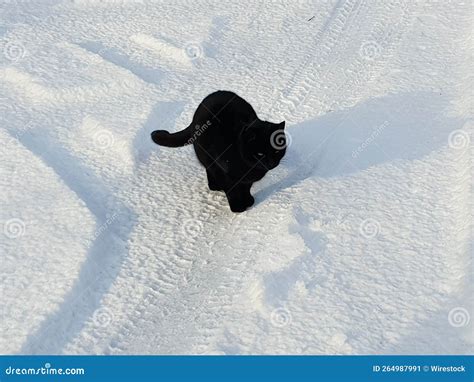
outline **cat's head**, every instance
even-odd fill
[[[278,124],[265,121],[258,121],[251,124],[243,130],[240,145],[240,152],[243,159],[246,163],[253,167],[260,168],[264,170],[269,170],[275,168],[279,163],[285,154],[287,145],[287,141],[285,131],[285,121]]]

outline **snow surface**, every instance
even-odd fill
[[[469,1],[338,1],[152,1],[148,2],[82,1],[63,2],[4,1],[0,2],[1,219],[1,353],[66,354],[186,353],[213,354],[282,353],[331,354],[420,353],[471,353],[473,349],[472,166],[473,93],[472,60],[473,3]],[[208,191],[204,172],[190,147],[174,150],[153,145],[148,134],[158,128],[176,131],[186,127],[202,97],[218,89],[233,90],[250,102],[261,118],[276,122],[286,119],[291,143],[283,163],[253,187],[257,205],[243,214],[232,214],[222,193]]]

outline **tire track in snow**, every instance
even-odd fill
[[[156,259],[155,265],[159,278],[150,283],[150,289],[144,296],[146,301],[159,305],[155,310],[146,305],[138,306],[128,328],[134,329],[133,324],[145,316],[153,323],[152,316],[160,317],[164,311],[166,315],[158,325],[153,324],[151,330],[158,331],[162,337],[168,332],[174,337],[174,324],[178,321],[191,322],[196,319],[201,326],[186,326],[180,334],[184,338],[192,339],[194,351],[207,351],[209,339],[222,329],[218,326],[225,320],[226,315],[232,314],[231,309],[237,298],[233,294],[235,290],[240,290],[250,276],[245,274],[245,270],[250,268],[254,260],[246,254],[252,248],[243,247],[245,251],[232,253],[228,256],[218,256],[219,242],[213,244],[215,236],[225,238],[220,243],[229,241],[246,227],[245,219],[241,225],[235,226],[235,218],[225,224],[209,223],[206,218],[207,204],[202,202],[193,203],[199,211],[196,215],[185,215],[195,207],[184,205],[176,208],[181,211],[168,222],[170,226],[178,226],[181,218],[192,219],[203,222],[204,246],[198,248],[195,243],[190,245],[188,241],[184,247],[176,236],[173,240],[174,255]],[[351,26],[364,8],[366,4],[353,1],[340,2],[331,21],[324,28],[321,34],[324,38],[320,48],[315,50],[311,59],[316,58],[327,65],[330,57],[336,54],[338,41],[348,34]],[[307,100],[312,81],[311,74],[313,64],[305,62],[305,67],[294,75],[286,89],[286,93],[292,101],[295,109]],[[255,237],[255,249],[265,242],[265,231],[256,230],[248,235]],[[221,199],[213,208],[226,209],[225,200]],[[298,87],[297,81],[303,72],[303,88]],[[170,192],[181,186],[172,181]],[[120,344],[125,340],[121,334],[114,341]],[[173,348],[164,344],[161,349],[173,351]],[[204,279],[208,288],[203,292],[201,288]],[[274,216],[283,216],[285,211],[278,211]],[[197,253],[204,261],[194,261]],[[181,306],[177,301],[185,301],[187,305]],[[162,177],[163,183],[170,180],[166,177]],[[317,56],[317,52],[322,52],[321,56]],[[156,338],[156,345],[161,338]],[[233,227],[229,235],[229,227]],[[162,249],[166,251],[166,244]]]
[[[207,263],[194,262],[194,256],[188,256],[187,250],[192,255],[199,253],[205,257],[214,252],[209,244],[198,250],[195,245],[185,248],[174,238],[175,255],[164,259],[157,259],[160,279],[151,284],[151,289],[158,291],[159,298],[155,302],[159,302],[158,310],[152,309],[150,317],[164,310],[168,311],[165,324],[160,323],[162,333],[166,332],[165,327],[172,330],[174,321],[183,319],[189,322],[189,317],[195,317],[204,325],[200,328],[188,327],[181,333],[185,337],[193,336],[196,350],[204,349],[211,334],[221,329],[217,326],[221,320],[213,321],[212,317],[226,317],[234,302],[232,296],[233,290],[240,290],[245,281],[242,276],[252,263],[252,259],[247,258],[243,250],[244,258],[236,252],[229,257],[220,257],[218,262],[212,262],[212,258],[207,258]],[[323,52],[328,52],[320,58],[327,62],[337,49],[335,45],[341,33],[348,33],[348,29],[363,5],[356,7],[359,3],[349,1],[342,3],[342,9],[337,10],[337,14],[331,21],[337,25],[330,24],[326,26],[324,35],[331,41],[323,40]],[[216,224],[204,224],[205,237],[203,239],[205,243],[212,243],[212,237],[225,237],[228,241],[237,233],[243,230],[245,223],[235,228],[230,235],[226,230],[236,222],[232,221],[221,228]],[[168,223],[172,226],[178,225],[179,218],[185,216],[201,221],[206,222],[205,213],[206,204],[195,203],[200,212],[195,215],[186,215],[186,211],[193,209],[188,206],[177,207],[183,215],[177,215]],[[194,300],[191,306],[175,307],[177,300],[189,301],[191,294],[196,294],[203,279],[207,280],[211,275],[216,275],[213,279],[205,293]],[[298,93],[298,88],[290,84],[289,89],[290,96],[296,93],[300,98],[296,101],[297,106],[304,102],[308,95],[305,91]],[[206,306],[206,310],[200,313],[208,315],[210,319],[204,319],[195,313],[201,306]],[[137,317],[142,317],[148,307],[144,306],[138,309]],[[226,208],[225,200],[217,203],[216,208]],[[264,237],[264,232],[256,230],[255,237]],[[219,294],[214,293],[217,287],[224,285]],[[153,300],[155,295],[151,292],[149,300]],[[174,291],[185,294],[177,296]],[[257,243],[262,243],[266,240],[260,239]],[[222,297],[228,297],[224,304]],[[179,186],[174,184],[171,191]],[[311,66],[306,72],[307,77]],[[183,290],[190,287],[195,289]],[[161,303],[164,297],[165,303]]]
[[[206,305],[207,314],[222,316],[231,308],[233,301],[232,296],[235,290],[240,290],[245,281],[243,276],[254,260],[246,254],[253,252],[251,247],[242,252],[243,245],[239,247],[242,253],[231,252],[231,258],[220,256],[212,246],[216,238],[222,238],[221,243],[232,240],[234,233],[244,231],[245,221],[235,229],[235,223],[239,219],[234,217],[226,224],[219,223],[211,224],[207,223],[209,205],[201,202],[193,203],[199,211],[196,215],[197,221],[204,222],[203,231],[205,236],[200,239],[200,248],[193,245],[189,255],[181,246],[181,241],[173,240],[174,255],[163,259],[159,258],[156,262],[161,263],[159,274],[162,280],[156,280],[157,284],[150,288],[154,291],[160,291],[158,294],[150,291],[145,301],[159,304],[159,308],[150,310],[149,304],[133,304],[135,312],[123,330],[127,333],[134,328],[134,323],[138,321],[137,316],[143,321],[145,316],[150,317],[144,321],[154,322],[153,317],[163,317],[164,321],[154,325],[148,330],[141,330],[142,333],[159,332],[155,345],[163,344],[163,337],[169,334],[176,338],[176,334],[173,330],[176,322],[191,322],[197,318],[194,314]],[[201,328],[187,327],[188,333],[180,333],[181,337],[189,339],[193,336],[195,344],[194,351],[202,351],[206,346],[207,339],[220,327],[210,324],[216,320],[199,319],[203,326]],[[252,248],[260,248],[265,241],[265,231],[256,230],[254,240],[258,244]],[[227,208],[225,199],[220,199],[212,208],[221,210]],[[120,344],[128,341],[120,333],[111,343]],[[153,350],[158,352],[177,351],[163,345]],[[188,205],[181,208],[177,205],[176,209],[184,213],[193,208]],[[200,287],[204,279],[209,287],[204,292]],[[203,262],[195,262],[196,257],[208,259]],[[212,276],[214,290],[210,287],[209,276]],[[273,215],[280,217],[285,211],[279,211]],[[170,226],[180,226],[179,222],[170,222]],[[180,301],[186,301],[186,306],[179,306]],[[183,348],[183,352],[189,352],[189,348],[186,344],[187,350]],[[176,189],[181,186],[175,185],[170,190]],[[137,344],[136,352],[142,352]],[[173,290],[182,296],[172,294]],[[232,226],[232,234],[227,233]],[[194,294],[193,300],[187,297]],[[194,316],[191,320],[186,314]],[[262,226],[269,222],[261,222]],[[217,295],[215,289],[220,289]]]
[[[18,135],[20,141],[25,147],[42,160],[57,173],[58,177],[83,201],[97,220],[96,236],[90,245],[88,256],[82,265],[77,279],[54,314],[46,319],[36,331],[31,334],[21,350],[21,354],[54,354],[61,353],[66,344],[73,339],[101,305],[101,298],[108,290],[118,274],[126,247],[121,237],[127,237],[135,219],[134,213],[123,203],[109,192],[107,186],[100,180],[96,178],[85,168],[68,152],[53,140],[44,131],[34,135]],[[105,226],[105,230],[100,229]]]
[[[366,19],[367,15],[362,14],[361,10],[366,6],[363,3],[358,6],[353,2],[345,2],[340,9],[336,9],[337,15],[333,19],[333,23],[324,28],[322,35],[325,35],[328,41],[323,41],[322,46],[322,51],[328,51],[327,55],[323,56],[322,60],[329,60],[329,54],[347,51],[343,45],[337,50],[336,41],[345,39],[340,35],[347,36],[351,35],[351,25],[371,25],[371,23],[357,23],[355,18],[360,17]],[[205,349],[208,345],[206,342],[210,332],[219,330],[219,325],[228,320],[225,319],[226,311],[231,312],[231,307],[234,302],[238,300],[230,299],[226,307],[222,307],[222,300],[216,298],[214,302],[211,298],[206,304],[209,310],[215,312],[209,316],[215,319],[202,320],[202,323],[207,324],[215,322],[216,315],[223,318],[217,321],[217,325],[211,326],[200,330],[202,334],[197,336],[196,344],[196,352],[200,349]],[[228,261],[222,263],[222,269],[229,268],[239,270],[235,273],[236,279],[224,284],[228,286],[227,292],[230,296],[241,289],[250,278],[248,273],[244,269],[250,269],[253,262],[252,255],[244,260],[239,257],[229,264]],[[391,39],[387,38],[385,48],[394,50],[408,28],[411,12],[403,12],[400,29],[400,22],[393,26],[389,35],[397,37]],[[383,6],[371,15],[373,19],[387,21],[387,17],[392,10]],[[302,105],[307,99],[309,94],[309,90],[297,93],[296,100],[293,104],[295,108]],[[317,63],[311,63],[303,79],[305,83],[310,84],[311,73],[310,68]],[[361,62],[358,69],[361,72],[369,70],[365,63]],[[291,204],[291,196],[286,193],[283,197],[286,201],[287,206]],[[275,227],[267,226],[266,229],[271,233]],[[372,70],[368,77],[372,78],[376,71]],[[399,28],[399,33],[394,35],[393,30]],[[295,85],[290,84],[291,91],[295,90]],[[278,211],[277,216],[286,213],[283,211]],[[382,66],[382,64],[376,67],[379,71]],[[229,241],[235,235],[229,235]],[[265,237],[264,231],[260,237]],[[311,89],[311,86],[307,85],[307,89]],[[363,85],[360,83],[358,89]],[[347,44],[351,43],[353,41],[348,41]],[[342,86],[337,87],[338,91]],[[195,306],[202,306],[201,303]],[[373,31],[367,33],[371,35]],[[330,104],[327,100],[325,104]]]
[[[180,302],[178,296],[181,290],[186,289],[189,282],[191,270],[199,259],[204,246],[199,235],[207,227],[210,214],[200,200],[204,191],[204,182],[201,178],[189,187],[185,180],[198,177],[197,170],[201,175],[203,171],[198,164],[192,165],[185,161],[179,164],[173,162],[173,150],[166,150],[159,153],[161,164],[155,167],[152,162],[139,168],[140,173],[130,191],[131,195],[138,195],[134,209],[138,215],[139,219],[130,237],[131,247],[127,260],[122,269],[118,282],[121,293],[120,302],[124,310],[116,314],[118,329],[111,332],[116,334],[106,343],[98,344],[110,348],[104,351],[119,352],[122,347],[127,346],[127,352],[131,351],[127,344],[131,338],[140,337],[145,333],[148,339],[139,345],[132,351],[143,353],[143,343],[150,344],[150,340],[156,333],[156,321],[167,317]],[[80,340],[80,347],[86,351],[95,343],[88,343],[88,335]],[[138,248],[133,245],[137,239],[140,244]],[[184,192],[189,196],[185,199],[181,197]],[[166,208],[167,204],[174,206],[171,210]],[[195,233],[192,224],[197,224]],[[177,165],[180,176],[176,176]]]
[[[299,113],[302,109],[311,105],[317,110],[319,114],[324,113],[333,106],[346,100],[340,95],[350,89],[354,99],[360,99],[360,90],[366,86],[368,81],[373,80],[394,54],[407,30],[415,12],[416,4],[397,1],[381,6],[377,10],[363,2],[347,1],[336,10],[333,23],[322,28],[316,38],[316,46],[312,51],[314,52],[296,72],[282,91],[282,96],[273,102],[271,110],[284,115],[287,120],[298,118]],[[377,44],[375,48],[381,50],[374,59],[368,59],[363,57],[360,51],[363,43],[373,43]],[[350,67],[341,72],[337,64],[340,60],[338,55],[347,55],[351,50],[353,55],[353,62]],[[354,36],[361,36],[361,42],[360,46],[353,47]],[[393,14],[399,10],[399,22],[393,22]],[[358,23],[357,19],[362,13],[364,17],[364,23]],[[375,25],[369,31],[365,31],[365,25]],[[323,42],[317,43],[320,38],[324,38]]]
[[[327,52],[325,60],[329,62],[329,52],[335,57],[331,60],[338,62],[338,55],[346,55],[349,51],[348,47],[352,41],[344,41],[346,36],[361,35],[362,42],[373,42],[380,41],[382,52],[377,52],[380,56],[373,60],[364,59],[356,46],[354,60],[350,67],[342,72],[342,76],[330,67],[323,71],[324,65],[317,61],[306,63],[307,70],[301,81],[303,86],[302,91],[294,83],[290,85],[290,92],[297,95],[290,100],[289,112],[290,118],[297,116],[297,108],[307,106],[312,104],[322,112],[338,103],[345,106],[351,106],[354,99],[357,100],[370,91],[367,83],[374,80],[394,55],[416,14],[416,4],[394,1],[383,8],[381,12],[370,8],[367,15],[363,15],[365,20],[373,20],[373,22],[356,23],[351,15],[341,11],[342,19],[351,19],[351,23],[344,27],[347,32],[338,38],[346,43],[339,46],[324,44],[322,50]],[[317,152],[316,150],[307,157],[299,161],[305,170],[303,175],[299,174],[300,170],[296,170],[292,177],[300,178],[308,176],[313,169],[308,169],[306,163]],[[390,21],[394,18],[390,16],[394,14],[397,10],[400,11],[399,22]],[[366,4],[362,4],[353,11],[358,15]],[[369,31],[364,30],[364,25],[376,25]],[[351,25],[363,31],[349,31]],[[330,88],[322,85],[326,83],[333,84]],[[349,97],[341,96],[350,91]],[[322,30],[332,30],[329,26]],[[345,23],[340,22],[342,28]]]
[[[297,108],[312,105],[318,110],[322,111],[337,104],[351,106],[354,99],[360,99],[371,90],[366,84],[375,79],[396,52],[404,36],[410,27],[410,22],[415,19],[416,11],[416,4],[400,2],[405,6],[397,8],[399,1],[395,1],[380,10],[368,9],[369,15],[360,14],[364,4],[352,8],[357,15],[373,22],[357,23],[352,15],[342,12],[343,20],[352,20],[350,24],[362,29],[360,32],[352,31],[349,25],[344,27],[346,33],[337,35],[344,43],[339,46],[329,45],[322,43],[323,51],[327,51],[328,55],[324,58],[327,62],[320,63],[317,61],[306,63],[307,68],[306,73],[301,80],[304,85],[303,91],[299,91],[297,86],[293,83],[289,88],[296,95],[290,103],[289,119],[297,117]],[[349,48],[353,41],[345,37],[361,36],[363,42],[380,40],[380,34],[382,38],[383,55],[377,60],[367,60],[362,57],[357,46],[354,53],[355,57],[349,69],[344,70],[342,76],[330,67],[329,62],[329,52],[334,55],[333,61],[339,62],[338,55],[347,55]],[[289,174],[286,179],[279,182],[285,187],[289,184],[293,184],[310,176],[316,167],[312,164],[317,160],[316,156],[337,131],[337,129],[348,117],[344,117],[341,121],[316,147],[309,155],[297,159],[296,170]],[[400,17],[395,23],[390,16],[394,14],[395,10],[400,10]],[[368,31],[364,30],[364,25],[376,25]],[[326,82],[334,85],[330,87],[322,87]],[[323,68],[329,65],[329,69],[323,73]],[[341,20],[339,30],[345,24]],[[332,30],[329,25],[324,30]],[[266,196],[268,192],[264,191],[262,195]],[[345,76],[346,71],[352,74]],[[315,99],[311,99],[313,94]]]
[[[333,47],[336,43],[340,34],[346,29],[353,16],[356,16],[357,12],[365,3],[360,3],[356,0],[340,0],[336,5],[330,17],[318,32],[314,38],[315,46],[313,50],[309,46],[311,54],[309,56],[292,75],[290,79],[281,92],[281,96],[272,103],[269,114],[272,115],[275,109],[279,109],[279,103],[288,104],[288,108],[290,113],[294,112],[299,105],[303,102],[307,95],[308,89],[299,90],[300,83],[304,82],[309,75],[309,71],[308,67],[317,59],[321,64],[327,61],[331,53]]]
[[[215,249],[215,255],[218,260],[210,275],[220,275],[220,278],[214,278],[214,288],[220,287],[218,295],[212,290],[200,298],[189,311],[196,311],[199,306],[206,306],[208,318],[198,320],[201,326],[192,329],[195,343],[192,352],[205,352],[214,349],[209,349],[209,338],[215,338],[217,333],[222,329],[222,323],[227,321],[225,317],[232,314],[231,309],[234,303],[241,298],[242,288],[252,276],[246,270],[251,269],[256,260],[253,249],[240,245],[238,249],[245,248],[240,255],[236,250],[231,258],[225,258]],[[266,232],[272,232],[280,220],[284,217],[286,209],[280,209],[274,213],[273,227],[269,221],[264,221],[247,223],[248,216],[238,217],[232,220],[233,225],[231,234],[227,233],[231,227],[225,227],[219,232],[215,232],[211,237],[222,237],[222,243],[232,242],[237,233],[246,231],[247,241],[256,243],[252,246],[258,251],[258,248],[263,248],[267,239]],[[258,224],[265,229],[248,232],[247,225]],[[323,35],[326,30],[330,30],[337,19],[336,15],[323,29]],[[353,2],[344,2],[343,6],[352,7]],[[235,228],[235,223],[240,219],[243,223]],[[336,7],[336,14],[343,14],[339,7]],[[223,303],[222,296],[229,297]],[[223,273],[224,270],[231,271],[230,274]],[[253,216],[254,220],[259,217]],[[288,205],[283,202],[283,206]],[[221,318],[216,320],[216,316]]]
[[[202,188],[203,197],[196,204],[205,215],[207,209],[218,212],[203,224],[203,236],[198,238],[199,245],[193,254],[193,261],[185,276],[174,293],[163,300],[153,309],[148,308],[141,319],[147,323],[140,330],[141,334],[136,336],[131,351],[167,353],[205,353],[209,351],[210,340],[222,329],[222,324],[229,315],[236,298],[240,295],[246,280],[245,270],[250,267],[268,238],[265,234],[269,224],[276,224],[285,213],[284,207],[277,211],[270,223],[266,217],[260,217],[255,213],[252,217],[233,216],[229,213],[223,216],[221,211],[228,209],[224,196],[211,199],[204,197],[206,191]],[[240,240],[232,245],[228,246],[242,231],[246,232],[245,240]],[[144,349],[144,336],[148,337],[148,343]],[[153,322],[155,317],[160,317],[160,322]]]
[[[362,98],[369,93],[370,89],[367,85],[376,79],[398,50],[402,41],[406,34],[411,28],[411,24],[416,18],[418,7],[417,2],[393,1],[385,4],[386,11],[375,17],[374,26],[369,33],[362,33],[363,40],[349,68],[344,71],[341,83],[334,87],[332,94],[325,93],[325,100],[321,103],[327,107],[332,108],[336,105],[339,107],[345,107],[352,106],[354,102]],[[337,95],[346,90],[352,89],[352,94],[343,99],[337,100]],[[373,56],[371,56],[371,51],[363,52],[368,49],[374,49]],[[397,14],[398,18],[394,21],[394,14]],[[339,54],[345,54],[344,51]]]
[[[202,203],[193,207],[193,202],[189,200],[178,200],[176,190],[181,190],[187,186],[182,183],[182,178],[175,176],[176,169],[171,169],[163,171],[149,170],[141,165],[146,162],[138,161],[136,171],[139,175],[136,182],[131,188],[130,193],[143,193],[143,189],[153,191],[159,190],[157,194],[147,196],[142,194],[140,198],[165,201],[171,194],[174,211],[166,211],[166,221],[162,221],[163,217],[156,217],[159,227],[154,227],[160,233],[159,237],[155,237],[155,242],[143,241],[141,245],[144,252],[154,256],[152,268],[154,272],[143,276],[147,281],[145,288],[137,295],[132,285],[124,285],[124,289],[131,293],[125,299],[128,312],[122,312],[125,319],[116,324],[123,325],[122,330],[109,343],[112,352],[117,351],[128,338],[121,333],[136,330],[135,323],[142,322],[149,309],[149,305],[160,305],[158,311],[153,310],[155,317],[167,316],[177,301],[175,293],[186,287],[190,277],[190,269],[195,265],[198,249],[201,243],[196,243],[194,238],[180,238],[180,233],[173,232],[172,227],[181,227],[183,222],[196,222],[205,228],[209,218],[209,213]],[[132,279],[143,273],[143,265],[145,261],[139,253],[138,258],[130,260],[124,268],[124,273],[118,282],[133,283]],[[187,178],[196,177],[197,167],[189,166],[188,159],[184,159],[179,163],[175,163],[178,167],[183,166],[179,173]],[[160,162],[174,162],[176,152],[154,148],[159,151]],[[201,194],[205,192],[203,179],[199,179],[188,192],[192,196]],[[140,231],[142,235],[147,235],[149,222],[143,224],[139,222],[135,228]],[[222,200],[214,207],[220,209],[227,208],[227,202]],[[84,351],[95,343],[88,344],[85,336],[81,345]],[[152,123],[156,118],[154,109],[145,125]],[[178,105],[181,112],[185,102],[174,100],[173,104]],[[149,138],[149,132],[142,133],[136,135]],[[144,187],[144,183],[152,180],[153,184],[149,187]],[[133,259],[133,246],[129,257]],[[105,55],[104,51],[99,51],[101,56]],[[141,210],[141,206],[136,206],[137,211]],[[215,35],[212,43],[217,43]],[[147,165],[153,166],[150,162],[146,161]],[[149,207],[143,215],[148,214]],[[139,147],[143,144],[135,142]],[[200,167],[198,172],[204,171]]]
[[[150,223],[152,234],[156,234],[156,241],[161,240],[160,235],[164,232],[169,233],[172,240],[168,243],[164,243],[160,250],[166,251],[169,245],[177,248],[177,252],[167,257],[162,253],[158,252],[154,265],[159,264],[159,279],[149,278],[144,282],[151,284],[151,288],[159,296],[166,296],[166,309],[172,308],[165,323],[159,323],[156,327],[164,331],[169,330],[170,336],[175,334],[193,337],[194,349],[200,349],[207,350],[209,338],[222,329],[218,326],[225,320],[236,316],[231,310],[236,301],[233,288],[238,288],[251,277],[246,272],[251,266],[254,260],[245,251],[241,253],[232,253],[228,256],[219,258],[217,263],[212,262],[216,256],[212,253],[213,244],[216,251],[223,247],[225,243],[239,236],[239,233],[246,230],[248,221],[255,218],[249,212],[248,219],[233,219],[210,222],[206,220],[206,204],[201,200],[192,198],[193,202],[188,205],[177,202],[178,211],[170,216],[160,216],[160,213],[167,213],[165,209],[158,209],[156,214],[145,215],[150,218],[165,219],[157,226]],[[188,246],[180,242],[181,236],[173,234],[166,226],[179,226],[183,218],[196,218],[203,222],[203,240],[206,244],[197,252],[205,257],[207,263],[193,257],[190,263],[186,253],[187,249],[196,250],[196,244],[192,243]],[[171,172],[159,178],[160,182],[156,183],[154,187],[161,187],[161,182],[171,181],[170,187],[165,188],[165,190],[183,195],[183,181],[175,181],[174,178],[179,178],[181,175],[179,169],[176,173]],[[155,314],[159,315],[163,309],[159,304],[162,300],[153,301],[155,294],[152,293],[147,301],[156,305],[141,307],[140,315],[150,309],[150,314],[146,317],[151,317]],[[303,105],[311,100],[312,95],[306,92],[313,88],[307,84],[300,94],[297,88],[290,89],[289,94],[303,95],[301,99],[296,101],[296,105]],[[342,81],[337,83],[326,97],[323,105],[331,105],[335,96],[341,91],[344,95],[344,89],[346,82]],[[187,322],[196,317],[202,327],[195,326],[174,330],[173,321],[180,320]],[[189,307],[185,305],[174,307],[173,299],[185,299],[197,294],[196,298]],[[257,243],[265,243],[268,239],[260,229],[255,229],[249,236],[256,237]],[[209,203],[221,212],[227,208],[225,200],[219,198]],[[354,81],[354,85],[350,84],[351,96],[360,97],[360,88],[365,85]],[[218,298],[216,291],[225,281],[228,276],[230,287],[224,284],[222,296],[226,298],[224,305],[222,299]],[[373,68],[375,75],[380,69],[375,62],[366,72],[361,71],[360,78],[365,79]],[[144,196],[138,185],[131,195],[137,199]],[[331,55],[325,57],[328,64],[330,57],[337,57],[337,47],[330,46],[332,51]],[[138,283],[142,281],[136,274],[130,273],[130,281]],[[285,210],[278,210],[273,215],[280,216],[285,216]],[[225,241],[215,243],[215,235],[225,238]],[[277,222],[263,222],[270,227],[276,227]],[[212,275],[216,275],[208,285],[203,285]],[[281,198],[291,202],[290,195],[285,195]],[[201,288],[206,287],[203,297],[199,295]],[[161,176],[151,171],[146,176]],[[172,343],[161,348],[173,349]],[[194,289],[188,291],[184,289],[190,284]],[[163,232],[152,232],[157,228],[163,228]],[[143,316],[132,316],[134,322]],[[153,249],[153,240],[146,243]],[[142,230],[141,234],[150,234],[148,230]],[[342,36],[342,40],[349,35],[347,31]],[[152,197],[163,197],[163,194],[149,196]],[[370,20],[377,12],[372,11]],[[173,157],[164,158],[173,162]],[[143,262],[142,267],[151,264]],[[192,211],[198,211],[196,215],[192,215]],[[330,72],[329,74],[333,76],[338,73]],[[87,193],[91,190],[84,186]],[[252,247],[243,247],[248,251]],[[171,202],[176,202],[171,195]],[[356,61],[356,69],[360,66]],[[350,1],[349,4],[359,4]],[[311,77],[307,82],[311,84]],[[151,330],[156,328],[152,324]],[[182,163],[190,158],[188,156]],[[176,311],[182,307],[182,311]],[[195,309],[201,309],[199,313]],[[157,172],[162,168],[158,167]],[[366,91],[370,91],[369,87]]]
[[[199,251],[199,257],[207,258],[210,252],[212,257],[199,264],[195,263],[192,273],[183,285],[186,289],[178,288],[180,296],[173,296],[166,308],[160,303],[160,310],[164,309],[168,312],[165,321],[144,332],[150,333],[152,330],[159,333],[153,342],[157,347],[153,349],[161,353],[176,352],[198,352],[207,351],[209,343],[209,338],[214,338],[217,331],[221,330],[220,325],[225,321],[225,315],[229,314],[234,302],[235,291],[241,291],[243,286],[250,275],[246,274],[245,270],[250,268],[255,260],[252,255],[247,254],[253,252],[251,248],[246,248],[242,253],[234,252],[230,258],[214,253],[209,243],[215,242],[214,237],[223,238],[222,243],[231,242],[238,232],[244,231],[244,226],[246,230],[245,218],[233,218],[230,224],[224,224],[222,228],[218,228],[223,223],[206,226],[204,230],[208,238],[202,238],[206,246]],[[256,244],[254,248],[262,248],[266,240],[265,231],[273,228],[268,226],[268,222],[260,222],[266,229],[261,231],[257,230],[253,240]],[[189,341],[177,350],[173,342],[164,340],[167,335],[173,338],[185,338]],[[176,332],[176,322],[194,323],[198,321],[199,324],[185,326],[182,331]],[[279,218],[285,214],[285,210],[280,210],[275,213],[275,224],[278,224]],[[150,317],[157,316],[160,312],[146,312]],[[354,2],[343,3],[352,10]],[[242,225],[235,227],[235,223],[240,219],[242,219]],[[350,14],[342,13],[346,20],[350,18]],[[207,289],[200,288],[204,279]],[[337,30],[343,30],[345,23],[341,24]],[[178,306],[181,301],[187,302],[184,306]],[[252,232],[245,233],[253,237]],[[171,347],[162,344],[171,343]],[[201,213],[206,206],[200,208]],[[137,343],[144,343],[139,339]],[[232,234],[228,233],[230,227]],[[326,27],[331,31],[331,26]],[[336,17],[334,22],[340,19]],[[324,46],[330,46],[329,42]]]

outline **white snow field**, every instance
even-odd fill
[[[473,1],[391,1],[387,0],[291,1],[6,1],[0,1],[1,268],[0,279],[1,314],[0,353],[17,354],[441,354],[473,353],[472,153],[473,109]],[[188,125],[195,109],[205,96],[218,89],[234,91],[252,104],[260,118],[278,122],[285,119],[291,144],[282,163],[252,188],[257,203],[245,213],[232,214],[223,193],[208,191],[204,168],[198,162],[191,147],[173,149],[155,146],[148,135],[155,129],[181,130]]]

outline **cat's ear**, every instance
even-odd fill
[[[284,130],[285,126],[285,121],[284,121],[280,123],[272,123],[271,126],[271,130],[273,131]]]

